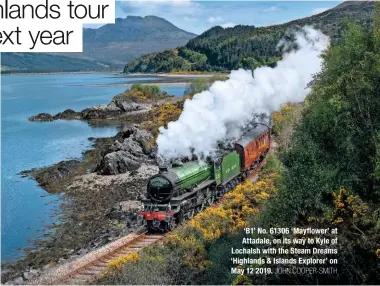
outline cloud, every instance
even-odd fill
[[[158,15],[163,13],[179,15],[192,15],[198,13],[199,9],[202,5],[198,3],[193,2],[190,0],[127,0],[123,1],[119,1],[122,11],[128,15],[134,14],[143,15]]]
[[[285,10],[286,8],[282,6],[271,6],[264,8],[262,11],[262,12],[267,13],[273,12],[277,12]]]
[[[188,3],[192,1],[190,0],[122,0],[117,2],[120,2],[138,4],[143,4],[141,3],[148,4],[166,4],[179,5],[183,5]]]
[[[218,16],[219,17],[210,17],[208,18],[208,22],[211,23],[222,22],[224,19],[223,18]]]
[[[231,28],[235,26],[236,26],[236,24],[231,22],[228,22],[223,24],[222,23],[221,27],[226,28]]]
[[[198,19],[199,18],[186,16],[182,19],[184,19],[184,21],[189,22],[193,21],[197,21]]]
[[[317,8],[312,11],[312,15],[315,15],[323,12],[329,9],[330,8],[320,7],[322,8]]]

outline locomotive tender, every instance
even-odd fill
[[[170,231],[178,224],[182,223],[183,219],[191,219],[194,214],[202,210],[231,190],[248,176],[251,171],[255,169],[269,151],[271,130],[265,126],[260,125],[255,128],[245,133],[235,144],[234,150],[212,162],[206,162],[192,161],[184,163],[178,162],[171,165],[171,167],[161,167],[158,174],[151,177],[148,182],[146,199],[142,199],[142,207],[137,217],[140,222],[145,221],[147,227],[149,232],[158,231]]]

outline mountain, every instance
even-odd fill
[[[344,19],[348,18],[359,22],[365,24],[371,23],[374,6],[374,1],[349,1],[341,4],[320,14],[279,25],[264,27],[259,27],[238,25],[232,28],[223,28],[219,26],[214,27],[195,38],[190,40],[186,45],[173,50],[169,50],[159,53],[145,55],[126,64],[124,73],[143,72],[199,71],[226,71],[239,68],[247,68],[251,69],[263,65],[273,66],[281,58],[281,52],[276,50],[276,46],[280,39],[285,35],[287,30],[298,26],[311,25],[320,30],[331,37],[333,42],[338,40],[342,35],[344,24]]]
[[[154,53],[177,47],[185,44],[197,35],[185,31],[177,27],[163,18],[152,16],[141,17],[135,16],[129,16],[126,18],[117,18],[114,24],[108,24],[95,29],[89,28],[85,28],[83,32],[83,53],[14,53],[2,53],[2,70],[31,72],[38,71],[70,71],[93,70],[116,68],[124,67],[125,63],[147,53]]]
[[[168,21],[162,18],[154,16],[138,17],[140,16],[129,16],[126,18],[117,18],[114,24],[108,24],[96,29],[86,28],[83,32],[83,53],[63,53],[64,56],[88,59],[94,59],[100,61],[107,62],[114,66],[124,66],[125,63],[130,61],[145,54],[159,52],[177,47],[185,44],[196,35],[180,29]]]

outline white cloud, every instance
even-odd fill
[[[184,21],[189,22],[193,21],[197,21],[198,19],[199,18],[186,16],[184,17]]]
[[[262,10],[262,12],[266,12],[267,13],[272,12],[276,12],[284,10],[283,7],[277,6],[271,6],[269,7],[268,7]]]
[[[236,26],[236,24],[231,22],[227,22],[227,23],[221,25],[221,27],[226,28],[231,28],[235,26]]]
[[[181,5],[184,4],[191,2],[191,0],[121,0],[120,2],[138,3],[147,3],[164,4],[168,4],[168,3],[176,5],[177,4]]]
[[[224,19],[223,18],[218,16],[219,17],[210,17],[208,18],[208,22],[211,23],[222,22]]]
[[[330,8],[320,7],[322,8],[317,8],[312,11],[312,15],[315,15],[323,12],[329,9]]]
[[[121,2],[121,7],[124,13],[128,15],[132,14],[137,15],[158,15],[164,13],[179,15],[193,15],[199,12],[199,8],[201,7],[201,4],[193,2],[190,0],[126,0]]]

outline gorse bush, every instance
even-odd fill
[[[147,116],[145,121],[141,125],[141,127],[149,131],[153,134],[155,139],[159,133],[159,127],[166,127],[170,121],[176,121],[179,117],[182,111],[182,103],[180,102],[176,104],[166,103],[156,106],[152,108]]]
[[[138,253],[129,253],[109,262],[108,267],[108,273],[104,274],[107,276],[111,275],[115,275],[119,274],[121,270],[126,264],[131,263],[138,261],[139,255]]]
[[[118,98],[129,97],[133,100],[135,101],[142,102],[154,99],[158,99],[168,97],[170,96],[167,92],[160,90],[160,88],[156,86],[145,85],[141,84],[133,84],[130,89],[128,89],[123,93],[115,97],[116,99]]]

